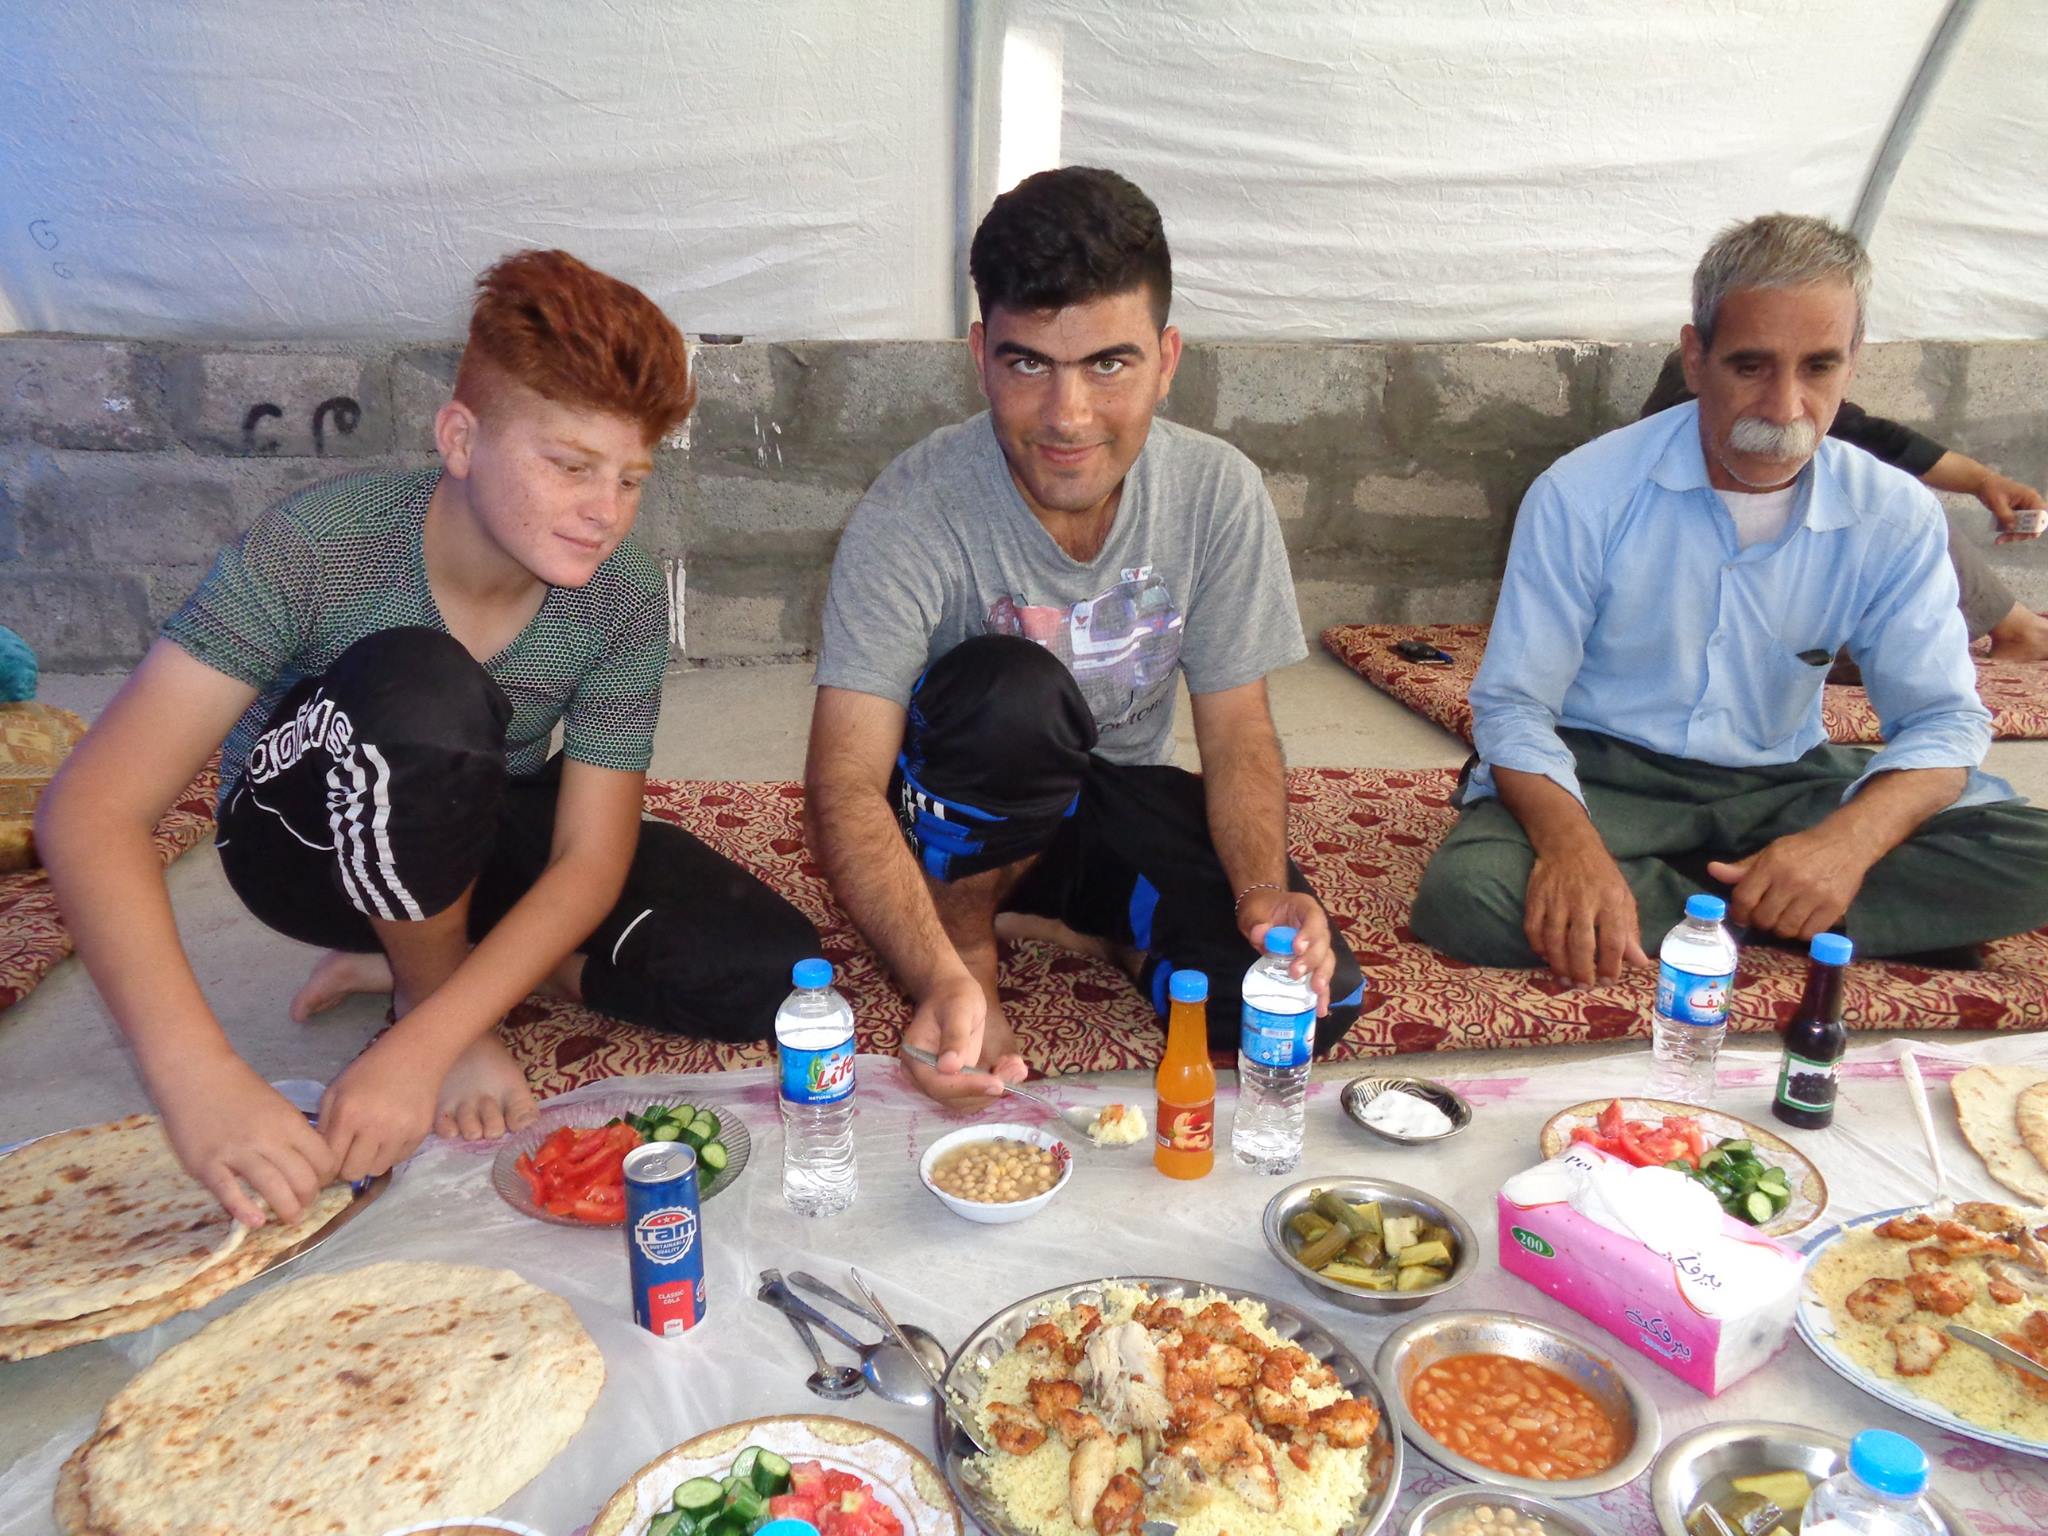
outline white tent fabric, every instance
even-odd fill
[[[964,235],[999,188],[1048,163],[1104,163],[1126,171],[1160,202],[1175,249],[1180,323],[1195,337],[1436,339],[1669,337],[1685,315],[1686,277],[1701,247],[1725,222],[1781,207],[1847,219],[1949,0],[1212,0],[790,0],[746,8],[712,0],[466,3],[76,0],[65,6],[12,6],[0,114],[0,326],[153,336],[400,338],[454,334],[473,271],[515,245],[561,244],[644,285],[689,330],[764,337],[924,338],[958,332]],[[1979,0],[1877,222],[1873,335],[1992,338],[2048,335],[2047,5],[2041,0]]]
[[[80,0],[58,6],[6,0],[0,95],[0,290],[19,328],[149,336],[399,338],[460,334],[470,278],[494,257],[524,245],[559,245],[643,285],[686,330],[788,336],[937,336],[953,328],[956,0],[812,0],[751,6],[701,0],[562,5],[554,0],[205,0]]]

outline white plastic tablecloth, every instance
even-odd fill
[[[786,1321],[752,1296],[762,1268],[807,1269],[842,1287],[848,1263],[859,1264],[900,1320],[921,1323],[953,1347],[987,1316],[1020,1297],[1057,1284],[1115,1273],[1172,1275],[1259,1290],[1313,1315],[1369,1366],[1384,1337],[1416,1311],[1385,1318],[1348,1313],[1312,1298],[1263,1248],[1260,1211],[1283,1181],[1244,1173],[1222,1152],[1211,1178],[1185,1184],[1156,1175],[1147,1153],[1077,1147],[1075,1178],[1039,1216],[1013,1226],[975,1226],[947,1212],[916,1180],[919,1152],[956,1122],[908,1088],[890,1060],[861,1058],[857,1140],[861,1194],[850,1214],[823,1220],[796,1217],[779,1198],[781,1141],[771,1076],[763,1068],[699,1078],[610,1079],[571,1096],[646,1088],[649,1098],[679,1095],[744,1119],[755,1139],[751,1163],[736,1184],[703,1207],[709,1317],[682,1340],[659,1340],[632,1325],[622,1234],[564,1229],[519,1216],[490,1187],[490,1151],[430,1141],[374,1206],[310,1255],[203,1310],[143,1333],[0,1369],[0,1533],[49,1533],[50,1499],[60,1461],[91,1431],[106,1400],[142,1365],[254,1293],[298,1275],[402,1258],[502,1265],[569,1299],[606,1358],[600,1401],[570,1447],[500,1511],[554,1536],[572,1536],[638,1467],[691,1435],[746,1416],[813,1409],[859,1417],[932,1449],[931,1416],[867,1396],[827,1406],[802,1387],[810,1363]],[[1794,1336],[1763,1370],[1711,1401],[1498,1267],[1494,1197],[1504,1177],[1538,1160],[1537,1131],[1551,1112],[1583,1100],[1640,1091],[1647,1056],[1636,1050],[1593,1061],[1529,1052],[1476,1077],[1452,1055],[1320,1067],[1311,1092],[1302,1176],[1368,1172],[1415,1185],[1451,1202],[1477,1230],[1485,1262],[1443,1306],[1512,1309],[1567,1327],[1607,1347],[1658,1402],[1667,1438],[1709,1420],[1770,1419],[1820,1426],[1841,1435],[1878,1425],[1913,1435],[1935,1459],[1937,1487],[1988,1536],[2028,1536],[2048,1529],[2048,1464],[1951,1437],[1863,1395],[1824,1367]],[[1930,1175],[1889,1042],[1850,1053],[1836,1124],[1826,1132],[1788,1132],[1819,1164],[1831,1188],[1831,1220],[1928,1197]],[[1456,1085],[1476,1110],[1471,1129],[1434,1150],[1391,1147],[1348,1122],[1337,1103],[1343,1081],[1362,1071],[1414,1071]],[[2048,1045],[2037,1035],[1949,1048],[1919,1043],[1956,1195],[2003,1196],[1957,1132],[1946,1080],[1970,1062],[2043,1061]],[[1767,1123],[1776,1048],[1735,1041],[1723,1055],[1718,1109]],[[1578,1508],[1589,1524],[1618,1536],[1653,1536],[1646,1477]],[[1126,1073],[1052,1083],[1052,1094],[1072,1104],[1152,1100],[1145,1077]],[[1402,1508],[1453,1481],[1410,1447]],[[1217,1124],[1227,1127],[1233,1083],[1224,1074]]]

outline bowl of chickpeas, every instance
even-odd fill
[[[1401,1530],[1401,1536],[1595,1536],[1590,1527],[1549,1500],[1510,1491],[1465,1485],[1438,1492],[1413,1508]]]
[[[1071,1177],[1072,1155],[1069,1145],[1058,1136],[1039,1127],[1015,1122],[965,1127],[940,1138],[924,1151],[918,1170],[923,1183],[946,1207],[968,1220],[984,1224],[1004,1224],[1023,1220],[1047,1206]]]
[[[1511,1312],[1435,1313],[1399,1328],[1381,1345],[1375,1370],[1408,1442],[1445,1469],[1478,1484],[1554,1499],[1581,1498],[1622,1486],[1643,1473],[1660,1448],[1661,1420],[1654,1402],[1608,1355],[1564,1329]]]

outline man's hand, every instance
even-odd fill
[[[265,1202],[280,1221],[294,1222],[337,1172],[338,1158],[302,1114],[238,1057],[230,1054],[160,1085],[157,1093],[166,1137],[183,1166],[217,1198],[230,1215],[252,1229],[266,1224]]]
[[[2025,510],[2038,510],[2048,506],[2041,493],[2021,482],[1987,469],[1974,494],[1991,511],[2000,530],[1997,542],[2004,543],[2035,538],[2039,534],[2018,531],[2016,513]]]
[[[1651,963],[1641,947],[1638,909],[1632,892],[1614,858],[1596,842],[1578,842],[1565,852],[1537,856],[1525,892],[1525,933],[1530,945],[1558,976],[1577,986],[1618,978],[1624,967],[1645,967]]]
[[[389,1035],[371,1044],[327,1089],[320,1108],[320,1130],[339,1162],[341,1177],[351,1181],[381,1174],[413,1153],[432,1127],[444,1071],[422,1063]]]
[[[999,1015],[991,1019],[986,993],[971,974],[964,973],[936,984],[918,1004],[904,1032],[904,1043],[931,1051],[940,1059],[937,1070],[903,1057],[903,1066],[922,1092],[943,1105],[962,1108],[977,1108],[1001,1093],[1000,1081],[1022,1082],[1026,1075],[1025,1064],[1014,1051],[1014,1038]]]
[[[1824,825],[1782,837],[1744,860],[1709,863],[1708,874],[1733,888],[1729,915],[1734,922],[1769,931],[1781,938],[1807,940],[1835,925],[1847,911],[1875,859],[1859,839],[1829,831]]]
[[[1274,926],[1287,926],[1297,930],[1290,973],[1295,979],[1310,978],[1317,995],[1317,1017],[1328,1015],[1329,987],[1335,964],[1327,915],[1314,896],[1304,892],[1278,891],[1263,887],[1254,890],[1242,901],[1237,916],[1238,927],[1255,949],[1262,953],[1266,933]]]

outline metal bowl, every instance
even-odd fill
[[[1729,1478],[1779,1470],[1802,1470],[1816,1482],[1842,1469],[1847,1462],[1848,1440],[1817,1429],[1757,1420],[1707,1424],[1677,1437],[1658,1455],[1650,1481],[1651,1503],[1663,1536],[1688,1536],[1683,1520],[1702,1499],[1724,1493]],[[1976,1536],[1970,1522],[1931,1489],[1926,1498],[1954,1536]]]
[[[1489,1311],[1443,1313],[1406,1324],[1390,1335],[1376,1355],[1375,1369],[1406,1438],[1439,1466],[1471,1481],[1554,1499],[1586,1497],[1622,1486],[1642,1473],[1656,1454],[1661,1438],[1661,1419],[1652,1399],[1607,1356],[1572,1333],[1513,1313]],[[1470,1353],[1501,1354],[1538,1363],[1564,1375],[1588,1392],[1628,1434],[1623,1454],[1612,1466],[1581,1479],[1543,1480],[1499,1472],[1447,1448],[1421,1428],[1407,1408],[1408,1393],[1418,1372],[1443,1358]]]
[[[1552,1536],[1597,1536],[1593,1529],[1552,1501],[1508,1490],[1465,1485],[1446,1490],[1426,1499],[1412,1510],[1401,1529],[1401,1536],[1428,1536],[1428,1528],[1435,1520],[1465,1509],[1487,1506],[1497,1509],[1506,1507],[1541,1520]]]
[[[1235,1302],[1256,1302],[1266,1307],[1266,1324],[1276,1335],[1332,1369],[1341,1388],[1380,1411],[1381,1420],[1370,1443],[1367,1464],[1369,1486],[1354,1516],[1328,1536],[1375,1536],[1390,1522],[1401,1491],[1404,1453],[1387,1396],[1374,1376],[1347,1347],[1312,1318],[1268,1297],[1231,1287],[1169,1277],[1125,1276],[1077,1282],[1028,1296],[999,1311],[974,1329],[953,1355],[942,1383],[950,1398],[967,1406],[978,1402],[989,1372],[1033,1323],[1077,1303],[1101,1304],[1107,1287],[1142,1286],[1156,1296],[1172,1300],[1209,1291]],[[1007,1516],[988,1483],[987,1471],[972,1445],[939,1404],[934,1411],[935,1441],[946,1480],[975,1525],[992,1536],[1025,1536],[1021,1528]]]
[[[1342,1090],[1341,1105],[1350,1119],[1373,1135],[1397,1145],[1424,1145],[1437,1143],[1457,1134],[1472,1124],[1473,1112],[1469,1103],[1451,1088],[1431,1080],[1414,1077],[1366,1075],[1350,1080]],[[1397,1134],[1371,1123],[1364,1116],[1365,1105],[1388,1092],[1402,1092],[1431,1103],[1451,1119],[1450,1129],[1432,1135],[1410,1136]]]
[[[1474,1231],[1457,1212],[1422,1191],[1403,1184],[1361,1176],[1336,1176],[1299,1181],[1279,1191],[1265,1207],[1262,1230],[1270,1252],[1316,1297],[1357,1313],[1388,1314],[1410,1310],[1457,1289],[1479,1266],[1480,1250]],[[1372,1292],[1328,1280],[1296,1259],[1289,1243],[1289,1219],[1310,1206],[1316,1191],[1331,1189],[1351,1204],[1375,1201],[1394,1208],[1395,1214],[1413,1214],[1452,1230],[1457,1247],[1449,1276],[1437,1285],[1406,1292]]]

